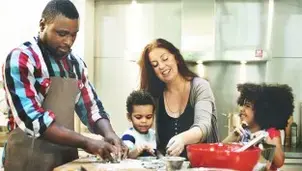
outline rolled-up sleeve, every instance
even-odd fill
[[[200,78],[196,78],[193,89],[194,94],[192,100],[195,101],[194,110],[194,123],[191,127],[199,127],[202,132],[203,135],[201,141],[204,141],[209,135],[212,130],[213,127],[212,118],[214,114],[215,105],[214,100],[214,96],[210,86],[208,82],[207,81]]]
[[[80,88],[80,94],[78,100],[76,104],[76,112],[78,115],[83,124],[87,126],[90,131],[93,132],[95,124],[99,119],[109,119],[109,116],[105,110],[102,103],[98,97],[96,93],[95,89],[88,79],[88,71],[86,66],[84,62],[82,60],[80,65],[82,73],[81,84],[83,84],[79,86]]]
[[[53,112],[48,110],[44,110],[41,106],[42,102],[35,88],[36,79],[34,76],[35,67],[32,62],[30,54],[24,53],[20,50],[16,49],[11,52],[8,56],[4,65],[4,71],[3,75],[4,81],[4,86],[7,98],[8,104],[10,108],[11,112],[18,127],[28,134],[32,136],[38,137],[43,134],[49,125],[55,120],[55,116]]]

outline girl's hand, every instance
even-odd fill
[[[248,136],[248,134],[245,129],[247,126],[247,125],[244,121],[242,124],[238,126],[234,129],[233,133],[237,136],[243,137],[244,136]]]

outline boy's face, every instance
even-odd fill
[[[240,117],[241,121],[245,121],[248,125],[249,126],[255,125],[254,124],[254,115],[253,104],[249,102],[245,102],[243,106],[241,106],[240,113]]]
[[[152,126],[154,117],[153,110],[153,106],[151,105],[133,105],[133,112],[130,117],[131,118],[127,118],[132,122],[134,128],[139,132],[142,133],[148,133],[148,131]]]

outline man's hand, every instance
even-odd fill
[[[127,157],[128,149],[123,143],[119,137],[116,134],[112,128],[112,127],[108,119],[99,119],[95,124],[94,132],[103,136],[106,142],[110,143],[110,144],[114,145],[117,150],[117,153],[115,153],[119,158],[119,159]]]
[[[115,146],[117,150],[118,151],[114,154],[117,154],[120,160],[121,158],[123,159],[127,158],[128,153],[129,149],[128,148],[117,135],[113,132],[109,134],[106,134],[106,136],[104,138],[105,141]]]
[[[104,160],[110,159],[108,160],[112,161],[113,160],[111,155],[109,154],[112,153],[116,153],[116,148],[115,150],[114,146],[107,142],[102,140],[98,140],[90,139],[91,138],[87,139],[85,147],[82,149],[91,154],[98,155]]]
[[[184,146],[185,146],[183,138],[181,134],[180,134],[173,136],[169,141],[166,148],[167,148],[166,154],[167,153],[168,155],[175,156],[179,156],[182,152],[184,150]]]

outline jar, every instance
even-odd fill
[[[291,125],[291,147],[296,147],[297,145],[297,125],[294,121]]]

